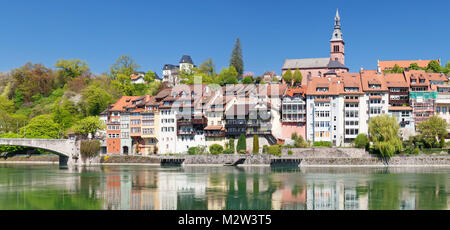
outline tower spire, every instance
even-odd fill
[[[341,29],[340,18],[338,9],[337,9],[335,18],[334,29],[332,36],[331,41],[343,41],[343,37]]]

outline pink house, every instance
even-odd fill
[[[297,133],[297,135],[302,136],[306,141],[306,107],[305,88],[304,84],[302,87],[296,88],[288,88],[283,96],[282,100],[281,109],[281,125],[283,137],[285,139],[290,139],[293,133]]]

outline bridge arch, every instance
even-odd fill
[[[32,148],[36,148],[46,150],[54,153],[60,156],[60,163],[66,164],[68,160],[70,160],[73,158],[78,158],[79,148],[78,144],[75,140],[65,139],[40,139],[18,138],[0,138],[0,145],[15,146],[20,146]]]

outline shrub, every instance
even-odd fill
[[[415,147],[417,148],[414,148],[413,153],[414,154],[416,155],[419,154],[419,148]]]
[[[228,148],[224,150],[223,153],[224,154],[234,154],[234,150],[230,148]]]
[[[246,154],[246,150],[241,150],[237,153],[242,154]]]
[[[234,138],[230,138],[228,146],[228,149],[229,147],[232,151],[233,149],[233,153],[235,151],[235,147],[234,142],[235,142]]]
[[[191,155],[195,155],[197,153],[198,149],[197,147],[190,147],[188,150],[188,154]]]
[[[268,154],[277,156],[281,156],[281,147],[278,145],[271,145],[273,146],[269,146],[268,149]]]
[[[242,152],[240,151],[243,150],[245,151],[247,147],[246,146],[246,136],[243,134],[241,134],[238,140],[236,151],[238,152]]]
[[[211,154],[213,155],[217,155],[222,153],[223,151],[223,146],[222,146],[218,144],[214,144],[210,146],[209,149]]]
[[[259,139],[258,135],[254,135],[253,140],[253,154],[258,154],[259,152]]]
[[[266,145],[263,145],[263,149],[262,152],[266,154],[268,153],[268,147],[270,146]]]
[[[99,154],[100,148],[100,142],[97,140],[82,140],[80,144],[80,150],[81,156],[89,158],[93,157]]]
[[[288,150],[288,155],[293,155],[293,154],[292,150]]]
[[[315,142],[314,141],[313,146],[318,147],[332,147],[332,143],[327,141],[317,141],[319,142]]]
[[[363,148],[368,149],[369,144],[369,140],[366,134],[358,134],[354,142],[355,143],[355,147],[358,148]]]

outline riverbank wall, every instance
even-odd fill
[[[450,166],[450,155],[446,153],[426,155],[408,156],[396,156],[389,159],[383,159],[370,154],[363,149],[349,148],[291,148],[282,150],[281,157],[264,154],[251,155],[253,154],[232,154],[210,155],[173,155],[169,156],[163,155],[141,156],[100,156],[85,161],[85,165],[160,165],[162,161],[166,161],[169,159],[183,159],[183,166],[221,166],[227,163],[234,162],[240,159],[245,159],[240,166],[269,166],[272,162],[277,160],[288,161],[298,161],[300,167],[371,167],[400,166]],[[0,162],[11,163],[58,163],[58,156],[47,155],[49,156],[16,156],[4,159],[0,159]]]

